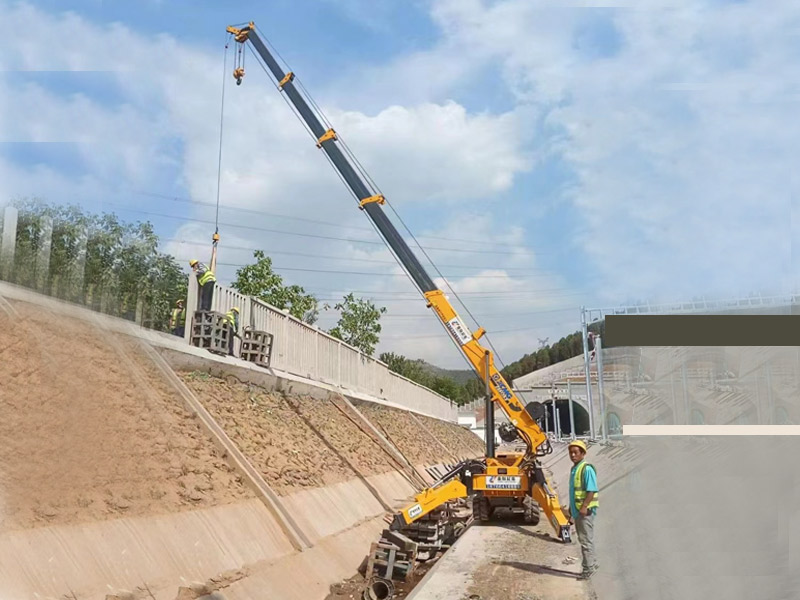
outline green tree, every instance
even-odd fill
[[[282,310],[288,310],[292,316],[310,323],[316,322],[319,311],[317,299],[311,294],[306,293],[303,287],[296,285],[285,285],[281,276],[274,272],[272,265],[272,259],[259,249],[254,252],[255,263],[238,269],[232,287],[243,294],[257,298]]]
[[[379,341],[379,335],[381,331],[380,316],[386,311],[385,307],[378,308],[369,300],[357,298],[351,293],[344,297],[343,301],[335,305],[336,310],[340,310],[340,317],[336,327],[328,331],[331,335],[359,349],[366,354],[372,356],[375,346]]]
[[[486,396],[486,390],[485,383],[476,377],[468,380],[464,385],[464,389],[463,398],[461,404],[464,404]]]
[[[14,279],[19,284],[37,288],[45,293],[83,303],[96,310],[131,319],[138,317],[149,326],[164,330],[167,326],[169,313],[175,301],[186,296],[187,278],[174,258],[158,251],[159,241],[150,222],[122,223],[115,214],[86,214],[80,207],[50,205],[38,199],[24,199],[13,202],[19,210]],[[52,224],[48,273],[38,273],[38,256],[46,247],[47,239],[42,235],[46,220]]]
[[[437,375],[432,372],[430,366],[420,359],[409,359],[405,356],[390,352],[383,352],[379,357],[392,371],[432,390],[448,398],[457,404],[462,405],[471,401],[485,396],[485,384],[477,378],[470,378],[464,384],[460,383],[448,375]]]
[[[313,307],[306,311],[301,319],[306,323],[312,325],[317,322],[320,312],[327,310],[330,308],[327,303],[321,304],[315,298]]]
[[[433,379],[429,388],[443,396],[448,398],[454,402],[459,403],[463,403],[463,388],[456,381],[449,377],[438,376],[433,378]]]
[[[542,347],[534,353],[524,355],[521,359],[507,365],[502,371],[503,376],[510,382],[519,377],[558,362],[583,354],[582,333],[575,332],[548,346]],[[590,325],[590,330],[602,331],[603,323]]]
[[[390,352],[386,352],[379,355],[379,360],[387,364],[390,370],[413,381],[427,386],[432,378],[431,374],[425,370],[423,361],[409,359],[404,356]]]

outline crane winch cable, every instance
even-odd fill
[[[212,237],[212,253],[210,265],[212,271],[216,271],[216,262],[217,250],[219,239],[219,217],[220,201],[221,179],[221,170],[223,146],[224,120],[225,90],[225,85],[227,69],[227,55],[231,36],[229,33],[227,36],[223,54],[223,67],[221,93],[220,113],[219,137],[217,179],[215,216],[215,231]]]

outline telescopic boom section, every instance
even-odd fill
[[[534,450],[546,441],[546,437],[494,365],[493,354],[478,342],[485,332],[482,327],[473,334],[458,315],[444,294],[435,284],[381,207],[385,200],[359,173],[337,144],[337,135],[333,129],[326,129],[322,121],[300,92],[294,82],[294,74],[283,70],[266,45],[252,23],[242,28],[228,27],[236,42],[243,44],[249,40],[278,84],[279,89],[286,94],[295,109],[317,140],[317,146],[326,152],[332,163],[397,257],[426,298],[429,306],[434,310],[479,376],[488,384],[492,393],[492,400],[500,403],[512,423],[523,433],[530,450]]]

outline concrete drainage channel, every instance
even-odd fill
[[[403,531],[407,534],[415,536],[416,542],[399,531],[384,529],[378,541],[373,542],[359,569],[359,574],[332,586],[326,600],[403,600],[411,594],[457,543],[473,522],[471,506],[467,500],[458,500],[440,510],[440,514],[428,522],[420,520],[413,526],[419,529],[415,532]]]

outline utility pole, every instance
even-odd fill
[[[570,424],[570,430],[571,440],[575,441],[576,437],[575,421],[574,416],[573,400],[571,384],[571,380],[568,379],[567,382],[568,404],[569,408]]]
[[[600,336],[595,336],[595,352],[597,364],[598,391],[599,397],[600,407],[601,425],[602,439],[604,442],[608,440],[607,423],[605,400],[603,384],[603,370],[602,347],[602,341]]]
[[[590,361],[588,343],[588,328],[586,311],[585,307],[581,307],[581,319],[583,339],[584,361],[588,410],[589,414],[589,419],[590,439],[594,441],[595,435],[594,420],[590,370]]]

